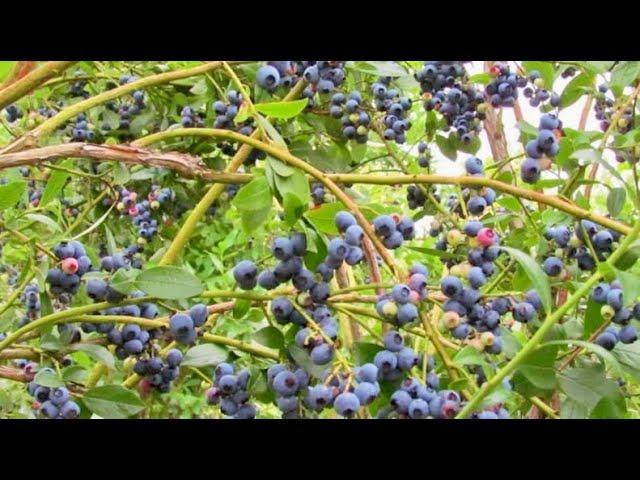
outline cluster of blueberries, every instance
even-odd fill
[[[138,229],[138,244],[142,246],[152,239],[158,230],[158,221],[152,218],[152,210],[156,210],[175,199],[175,193],[170,187],[162,188],[158,185],[153,184],[146,200],[138,201],[138,193],[122,187],[117,188],[119,199],[116,205],[116,209],[123,215],[127,215],[131,218],[133,223]]]
[[[428,61],[415,75],[416,80],[420,83],[421,90],[424,101],[423,105],[426,111],[436,110],[440,112],[445,120],[448,128],[454,128],[463,143],[470,143],[480,129],[480,120],[484,119],[486,108],[483,93],[467,83],[467,72],[462,62],[438,61]]]
[[[411,123],[407,116],[411,109],[412,105],[411,99],[407,97],[401,97],[399,90],[390,87],[391,77],[380,77],[377,82],[372,85],[372,91],[374,98],[376,109],[385,113],[382,119],[385,129],[383,135],[386,140],[392,140],[399,144],[405,143],[406,139],[406,133],[411,127]]]
[[[52,250],[60,262],[58,266],[50,269],[47,274],[46,281],[50,286],[50,292],[56,296],[67,293],[71,295],[76,293],[80,285],[81,277],[91,269],[91,262],[82,243],[74,240],[69,242],[64,241],[59,244]]]
[[[555,248],[550,256],[543,262],[543,268],[548,275],[554,277],[560,275],[564,267],[562,257],[576,260],[579,268],[584,271],[592,271],[596,266],[589,244],[593,249],[599,260],[605,260],[612,251],[620,237],[619,233],[609,229],[601,228],[596,224],[588,220],[580,220],[574,227],[573,232],[567,225],[558,225],[545,229],[543,235]]]
[[[215,368],[213,378],[213,386],[206,391],[206,399],[208,404],[213,405],[219,405],[222,413],[235,419],[251,419],[255,418],[257,411],[255,405],[249,402],[250,396],[248,391],[249,381],[251,377],[251,372],[247,369],[241,369],[234,373],[236,370],[233,364],[223,362],[218,364]]]
[[[537,107],[548,101],[551,107],[559,107],[560,103],[560,96],[556,93],[552,91],[551,94],[546,88],[545,81],[537,70],[532,70],[526,77],[528,81],[532,84],[532,88],[528,86],[524,88],[523,93],[524,97],[529,98],[529,104],[533,107]]]
[[[267,371],[267,380],[268,386],[276,395],[276,405],[282,413],[282,418],[287,419],[298,418],[300,406],[298,395],[307,391],[309,384],[309,375],[302,368],[297,368],[292,370],[283,364],[274,364]]]
[[[550,166],[549,160],[556,156],[560,148],[555,132],[562,130],[562,123],[554,114],[545,114],[540,118],[538,137],[528,142],[525,147],[525,152],[527,156],[521,166],[521,178],[524,182],[532,184],[536,182],[540,179],[541,171]]]
[[[418,165],[423,168],[430,168],[430,153],[428,150],[428,145],[423,142],[419,142],[417,147],[419,155],[418,158]],[[418,207],[410,207],[412,210]],[[424,198],[423,201],[420,205],[424,204]],[[412,196],[416,193],[414,192],[411,196]],[[417,205],[417,199],[415,199]],[[422,194],[422,192],[419,193]]]
[[[601,311],[601,315],[606,322],[610,321],[622,327],[620,329],[613,326],[608,327],[596,337],[595,343],[608,350],[612,350],[619,341],[625,344],[633,343],[638,339],[636,328],[630,324],[631,319],[640,320],[640,303],[636,303],[633,308],[624,307],[622,284],[617,279],[609,283],[601,283],[595,286],[592,291],[591,299],[598,304],[602,304]]]
[[[37,384],[33,379],[27,385],[27,390],[30,396],[34,399],[33,408],[43,417],[53,419],[76,419],[80,414],[80,408],[78,404],[72,400],[69,390],[63,387],[52,388]],[[49,370],[53,373],[56,373],[51,369],[47,368],[41,370]],[[34,367],[34,363],[26,366]]]
[[[382,215],[375,218],[373,222],[374,230],[377,235],[381,239],[384,246],[389,249],[396,249],[400,247],[404,241],[412,240],[415,234],[414,223],[412,219],[408,217],[401,217],[397,215]]]
[[[609,130],[614,112],[614,100],[605,96],[610,89],[605,83],[598,86],[598,93],[594,104],[595,118],[600,121],[600,128],[603,132]],[[615,127],[619,133],[627,133],[633,127],[634,119],[634,107],[626,107],[619,118]]]
[[[23,113],[20,109],[19,107],[14,104],[11,104],[5,108],[5,115],[7,119],[8,122],[12,123],[19,119],[23,117]]]
[[[428,295],[427,286],[427,281],[429,274],[428,269],[423,265],[419,263],[414,263],[409,272],[409,279],[407,284],[398,284],[393,287],[390,294],[384,294],[379,296],[375,307],[377,312],[383,320],[399,326],[403,326],[412,322],[418,318],[418,310],[417,305]]]
[[[405,372],[409,372],[414,367],[418,365],[420,361],[420,356],[411,348],[404,344],[404,338],[396,331],[390,331],[385,334],[383,341],[384,349],[377,352],[372,362],[378,370],[378,378],[383,381],[393,381],[402,377]],[[430,366],[428,364],[428,370],[433,369],[433,357],[428,359]]]
[[[192,345],[195,341],[198,335],[196,328],[201,327],[206,321],[208,317],[208,310],[205,304],[195,304],[189,311],[184,313],[180,312],[176,313],[170,317],[169,329],[173,339],[182,344],[188,345]]]
[[[491,82],[486,86],[485,93],[488,97],[490,102],[493,107],[513,107],[518,97],[518,88],[525,88],[528,82],[527,78],[511,72],[509,65],[505,63],[495,63],[490,69],[489,74],[493,77]]]
[[[76,141],[80,142],[85,141],[90,141],[94,139],[94,132],[88,122],[86,114],[80,113],[76,118],[75,124],[71,128],[71,133],[72,141]]]
[[[321,205],[325,203],[325,199],[326,191],[323,184],[319,182],[313,182],[311,186],[311,197],[315,206]]]
[[[30,284],[24,289],[21,300],[26,309],[25,314],[18,324],[18,328],[40,317],[41,305],[39,294],[39,288],[37,284]]]
[[[309,316],[313,319],[316,325],[309,325],[304,316],[302,315],[291,306],[291,311],[287,320],[301,326],[295,336],[295,344],[299,347],[307,351],[312,362],[317,365],[325,365],[333,359],[335,350],[334,343],[338,338],[338,322],[332,315],[331,311],[324,305],[310,305],[306,311]],[[280,297],[283,298],[282,303],[274,313],[274,307],[272,302],[272,311],[277,320],[283,313],[287,313],[281,307],[286,306],[286,298]],[[288,304],[285,308],[289,308]]]
[[[481,216],[487,207],[492,205],[496,198],[496,192],[489,187],[485,187],[475,190],[467,188],[463,189],[462,194],[463,197],[466,201],[466,207],[469,214],[477,216]],[[468,175],[483,177],[483,161],[473,155],[465,160],[465,169]]]
[[[160,393],[166,393],[170,391],[173,380],[177,379],[180,373],[180,366],[183,356],[180,350],[174,348],[168,351],[164,359],[156,356],[137,360],[132,369],[138,376],[145,377],[140,380],[141,390],[145,391],[148,389],[155,389]]]
[[[180,115],[181,115],[181,125],[186,128],[195,127],[200,128],[204,127],[204,122],[202,118],[191,106],[186,106],[182,108]]]
[[[356,90],[350,92],[347,96],[340,92],[334,94],[331,98],[331,106],[329,112],[332,117],[337,119],[341,119],[342,128],[342,133],[344,137],[350,140],[355,139],[357,143],[366,143],[368,139],[369,128],[371,120],[369,115],[363,107],[363,101],[361,93]]]
[[[118,114],[120,119],[118,128],[121,130],[128,130],[130,126],[132,118],[140,113],[145,106],[145,96],[143,90],[137,90],[133,92],[131,97],[132,101],[124,101],[117,103],[114,101],[107,102],[105,105],[108,109]],[[132,75],[122,75],[119,80],[119,85],[124,85],[134,81],[138,78]],[[106,132],[110,130],[111,128],[108,122],[103,122],[101,129]],[[111,82],[107,84],[107,88],[114,88],[116,85]]]

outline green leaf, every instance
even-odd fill
[[[284,217],[285,221],[291,228],[303,214],[307,207],[306,203],[301,200],[298,196],[290,192],[286,192],[283,197]]]
[[[305,98],[304,99],[284,102],[279,102],[259,103],[254,105],[257,111],[267,116],[280,119],[287,119],[292,118],[300,114],[306,107],[309,99]]]
[[[634,80],[640,77],[640,62],[636,61],[622,61],[612,70],[610,85],[612,87],[617,87],[621,89],[632,84]]]
[[[244,186],[240,188],[231,203],[241,212],[249,212],[263,210],[267,208],[271,208],[272,200],[272,196],[267,179],[261,176],[256,178]]]
[[[96,361],[100,362],[107,366],[109,369],[114,370],[115,368],[115,361],[113,356],[110,351],[106,348],[100,345],[94,344],[76,343],[71,346],[71,350],[76,351],[81,351],[86,353],[90,357]]]
[[[468,346],[457,352],[453,359],[454,363],[461,365],[482,365],[484,361],[483,357],[477,349],[471,346]]]
[[[618,342],[612,352],[613,355],[622,366],[622,368],[640,382],[640,342],[635,342],[631,344],[625,344]]]
[[[535,289],[539,294],[545,312],[550,313],[552,310],[552,300],[550,287],[548,278],[539,265],[535,260],[525,253],[519,250],[509,247],[502,246],[501,249],[505,251],[516,261],[517,261],[530,279]]]
[[[115,290],[123,294],[128,294],[138,289],[136,281],[142,271],[135,269],[131,269],[127,270],[122,268],[117,270],[111,278],[109,284]]]
[[[525,70],[527,74],[535,70],[539,72],[545,83],[544,88],[548,90],[552,90],[554,81],[555,72],[553,64],[551,62],[535,61],[523,61],[522,65]]]
[[[283,148],[288,151],[288,148],[286,143],[275,127],[264,117],[260,114],[256,114],[255,117],[257,122],[266,132],[269,137],[276,143]]]
[[[614,65],[615,61],[580,61],[576,63],[584,68],[589,71],[593,73],[601,74],[607,72]]]
[[[376,354],[383,349],[380,345],[372,343],[364,342],[355,342],[353,345],[353,358],[357,365],[361,365],[372,362]]]
[[[554,364],[558,348],[554,346],[546,347],[541,346],[523,360],[518,369],[533,385],[539,388],[547,390],[553,389],[556,385],[556,374]]]
[[[0,212],[8,209],[14,206],[21,198],[23,194],[26,189],[26,183],[22,181],[16,181],[4,185],[0,185]]]
[[[329,234],[337,234],[338,232],[335,223],[335,216],[338,211],[347,210],[342,203],[337,202],[322,204],[319,208],[315,208],[304,213],[304,215],[319,232]],[[361,205],[360,209],[364,216],[371,222],[379,214],[369,206]]]
[[[285,177],[277,175],[275,177],[275,182],[278,193],[284,198],[288,192],[298,199],[298,204],[305,207],[310,196],[309,183],[303,172],[299,169],[295,168],[291,175]]]
[[[40,201],[40,205],[43,206],[47,204],[54,199],[58,197],[70,176],[70,174],[64,171],[54,170],[50,175]],[[61,166],[68,168],[73,164],[69,161],[64,161]]]
[[[489,73],[479,73],[473,75],[468,79],[468,83],[478,83],[484,85],[486,85],[490,83],[492,79]]]
[[[239,319],[243,317],[249,310],[251,306],[251,301],[247,299],[236,299],[232,313],[234,318]]]
[[[221,346],[210,343],[204,343],[190,348],[185,354],[181,365],[197,367],[214,366],[226,360],[228,356],[228,351]]]
[[[54,372],[47,370],[41,370],[34,376],[34,382],[38,385],[51,388],[59,388],[65,386],[64,381]]]
[[[256,332],[252,335],[252,339],[260,344],[273,349],[280,350],[284,348],[284,338],[282,332],[277,328],[272,326],[268,326]]]
[[[563,345],[578,346],[594,353],[599,356],[611,367],[612,371],[615,375],[623,376],[623,371],[621,366],[613,354],[595,343],[579,340],[555,340],[543,343],[539,348],[550,345]]]
[[[51,232],[59,232],[63,229],[53,220],[46,215],[29,213],[25,215],[25,218],[36,222],[41,223],[47,227]]]
[[[355,62],[348,62],[347,67],[354,70],[365,73],[379,76],[400,77],[407,76],[407,72],[402,66],[395,62],[389,61],[359,61]]]
[[[563,419],[584,419],[588,416],[589,412],[587,408],[583,405],[570,398],[565,398],[562,402],[560,410],[560,417]]]
[[[611,216],[615,217],[621,212],[625,202],[626,198],[626,191],[622,188],[616,187],[611,189],[607,197],[607,208]]]
[[[283,162],[268,155],[267,159],[267,163],[268,167],[272,169],[278,175],[283,177],[287,177],[293,174],[295,167],[290,166]]]
[[[309,374],[317,378],[321,378],[322,375],[326,369],[326,366],[316,365],[312,362],[310,357],[308,353],[303,349],[294,344],[290,344],[288,348],[289,353],[297,365],[298,365]]]
[[[192,297],[197,295],[203,291],[203,286],[199,279],[191,273],[182,268],[174,266],[158,266],[142,271],[135,283],[138,288],[150,296],[166,299],[180,299]]]
[[[632,273],[625,271],[619,271],[619,269],[616,273],[616,277],[622,285],[624,303],[627,305],[632,304],[637,300],[640,295],[640,283],[639,278],[637,273]]]
[[[622,270],[627,270],[633,266],[640,257],[640,240],[635,240],[629,247],[622,255],[615,265],[617,269]]]
[[[61,372],[63,380],[66,382],[84,383],[86,379],[88,371],[83,366],[77,365],[71,365],[71,366],[64,368]]]
[[[601,365],[593,364],[583,367],[570,368],[558,373],[559,384],[566,395],[574,401],[586,407],[588,411],[591,411],[603,397],[614,397],[618,389],[614,382],[606,378],[604,370]]]
[[[441,135],[436,135],[436,143],[440,150],[443,155],[452,160],[456,160],[457,156],[457,151],[448,138]]]
[[[105,419],[124,419],[136,414],[144,409],[144,405],[136,393],[121,386],[117,385],[107,385],[92,388],[84,394],[83,399],[86,406],[95,414]]]
[[[115,130],[119,129],[121,118],[117,113],[107,109],[103,111],[102,116],[102,120],[108,124],[111,130]]]
[[[579,98],[585,94],[588,89],[592,88],[595,76],[587,73],[581,73],[569,82],[563,91],[560,97],[560,108],[563,109],[575,103]]]
[[[594,301],[590,298],[587,303],[587,307],[585,312],[584,321],[584,330],[583,334],[584,338],[587,338],[601,326],[604,320],[600,313],[601,309],[601,305]]]

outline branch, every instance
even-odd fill
[[[15,141],[4,148],[0,153],[12,152],[36,146],[43,137],[51,133],[68,121],[83,112],[91,108],[115,99],[134,91],[184,78],[201,74],[221,67],[222,62],[208,62],[200,66],[149,76],[107,91],[72,105],[62,110],[57,114],[44,122],[36,128]]]
[[[20,98],[26,95],[50,79],[58,75],[76,62],[72,61],[65,61],[63,62],[49,62],[20,79],[16,80],[1,90],[0,91],[0,110],[11,104]]]
[[[9,74],[5,79],[0,86],[0,91],[8,87],[12,84],[19,80],[32,71],[36,68],[38,62],[32,61],[18,61],[14,66]]]

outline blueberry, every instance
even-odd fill
[[[534,318],[536,312],[534,306],[527,302],[521,302],[516,304],[513,310],[513,316],[515,320],[523,323],[527,323],[529,321]]]
[[[383,239],[383,244],[386,248],[391,249],[395,249],[401,246],[404,238],[401,232],[395,231],[389,236]]]
[[[432,371],[428,373],[426,381],[427,387],[428,387],[433,390],[437,390],[439,387],[440,381],[439,376],[434,372]]]
[[[336,214],[335,218],[335,222],[337,227],[339,231],[344,233],[351,226],[357,224],[355,217],[350,213],[345,211],[341,211]]]
[[[377,381],[378,373],[378,367],[371,363],[366,363],[358,368],[356,374],[356,379],[360,382],[364,382],[373,383]]]
[[[271,90],[275,89],[278,85],[280,81],[280,74],[277,69],[270,65],[264,65],[257,71],[256,76],[256,80],[259,86],[265,89]]]
[[[595,342],[598,345],[608,350],[612,350],[617,342],[616,335],[608,331],[605,331],[596,337]]]
[[[273,382],[273,388],[275,392],[279,395],[284,396],[289,396],[293,395],[297,392],[299,387],[299,383],[297,378],[295,374],[289,371],[285,370],[279,373],[274,377]]]
[[[326,343],[321,344],[316,346],[311,350],[310,356],[313,363],[317,365],[324,365],[328,363],[333,357],[333,349],[330,345]]]
[[[555,277],[559,275],[562,271],[564,265],[561,259],[557,257],[548,257],[543,263],[543,269],[546,274],[550,276]]]
[[[426,418],[429,414],[429,405],[425,400],[418,398],[419,399],[412,400],[407,409],[410,418],[415,419],[419,419]]]
[[[468,274],[468,278],[470,285],[474,288],[478,288],[485,284],[487,280],[485,275],[480,267],[475,266],[470,268]]]
[[[278,397],[276,401],[278,408],[284,413],[292,412],[298,410],[298,401],[297,397],[293,396],[286,397]]]
[[[401,234],[404,240],[411,240],[414,236],[414,223],[412,219],[407,217],[403,217],[396,226],[396,228]]]
[[[299,256],[305,256],[307,248],[307,243],[306,236],[304,233],[296,232],[291,235],[290,238],[294,255]]]
[[[390,403],[393,408],[399,413],[405,414],[408,413],[409,406],[413,400],[409,394],[405,391],[401,390],[396,390],[392,395],[390,399]]]
[[[465,162],[465,168],[467,172],[472,175],[482,173],[483,169],[483,164],[481,160],[477,157],[471,156]]]
[[[49,399],[55,406],[60,407],[64,405],[68,401],[70,397],[69,391],[63,387],[58,388],[54,388],[50,391],[49,395]]]
[[[62,418],[67,419],[73,419],[77,418],[80,414],[80,407],[75,402],[71,401],[67,401],[60,409],[59,414]]]
[[[58,416],[59,412],[59,408],[50,401],[48,400],[43,403],[42,404],[40,408],[40,413],[44,416],[48,418],[55,418]]]
[[[324,303],[328,298],[330,293],[328,284],[324,282],[316,282],[310,290],[310,294],[314,302],[319,303]]]
[[[598,250],[610,250],[614,240],[612,234],[607,230],[601,230],[595,234],[592,238],[593,246]]]
[[[140,340],[136,339],[132,340],[126,341],[123,345],[123,347],[126,353],[134,355],[137,354],[141,353],[144,348],[143,344]]]
[[[309,388],[308,394],[306,398],[307,403],[313,410],[320,411],[330,404],[332,399],[332,395],[330,390],[326,385],[320,384],[313,387]]]
[[[397,303],[402,304],[409,302],[410,298],[411,289],[407,285],[403,284],[396,284],[393,288],[391,293],[392,297]]]
[[[374,226],[375,232],[383,238],[387,238],[391,236],[396,230],[396,226],[395,222],[391,216],[387,215],[383,215],[374,219]]]
[[[333,258],[339,260],[344,260],[349,250],[349,245],[343,240],[339,238],[334,238],[329,242],[328,251],[328,255]]]
[[[405,347],[397,353],[397,364],[399,369],[407,371],[417,365],[419,361],[419,357],[414,350],[408,347]]]
[[[206,321],[208,317],[208,311],[206,305],[202,304],[196,304],[190,309],[189,314],[193,321],[195,327],[199,327],[203,325]]]
[[[399,305],[397,313],[397,320],[399,325],[404,325],[412,322],[418,318],[418,310],[416,306],[412,303],[408,303]]]
[[[217,386],[225,395],[230,395],[236,392],[238,388],[238,378],[236,375],[228,374],[222,376],[218,381]]]
[[[454,298],[458,296],[462,291],[463,287],[461,281],[457,277],[451,276],[447,276],[441,280],[441,290],[446,296],[450,298]]]
[[[607,297],[610,290],[609,284],[605,283],[600,283],[594,287],[592,291],[591,298],[596,302],[602,304],[607,302]]]
[[[622,308],[622,297],[623,293],[621,289],[615,289],[611,288],[606,296],[606,303],[616,310],[616,311]]]
[[[364,257],[364,254],[361,248],[357,247],[350,247],[348,252],[344,260],[348,265],[354,266],[361,262]]]
[[[257,284],[257,279],[258,271],[254,263],[250,261],[245,260],[238,263],[234,269],[233,274],[236,281],[242,289],[246,290],[250,290],[254,288]]]
[[[374,363],[380,372],[388,372],[395,369],[398,364],[398,358],[392,351],[382,350],[377,353],[374,358]]]
[[[346,417],[351,417],[357,412],[360,407],[360,402],[358,398],[355,394],[348,392],[339,394],[334,401],[334,407],[339,415]]]
[[[627,344],[634,343],[637,339],[637,333],[635,327],[631,325],[627,325],[622,327],[618,333],[618,338],[622,343]]]
[[[345,234],[345,239],[346,243],[352,246],[359,246],[364,236],[364,232],[362,228],[358,225],[351,225],[346,229]]]
[[[469,236],[474,237],[478,234],[478,233],[484,226],[482,222],[475,220],[471,220],[466,223],[463,228],[464,233]]]
[[[424,276],[424,277],[428,277],[429,276],[429,272],[426,266],[423,265],[417,262],[414,262],[409,272],[412,275],[416,274],[420,274]]]
[[[540,178],[541,170],[539,161],[533,158],[527,157],[521,166],[521,179],[526,183],[532,184],[537,182]]]
[[[404,341],[402,336],[399,332],[395,331],[388,331],[384,336],[383,340],[383,344],[386,349],[391,352],[399,352],[404,346]]]
[[[175,336],[179,336],[186,335],[194,329],[194,323],[191,317],[185,314],[181,313],[175,313],[170,319],[169,326],[171,333]]]
[[[286,322],[294,309],[293,305],[288,298],[284,297],[276,297],[271,303],[271,311],[277,321],[282,322]]]
[[[355,388],[353,393],[355,394],[359,401],[360,405],[367,405],[373,402],[377,396],[378,391],[373,383],[365,382],[360,382]]]
[[[286,260],[290,258],[293,254],[293,244],[290,239],[284,237],[280,237],[273,240],[272,246],[272,252],[277,259],[282,260]]]

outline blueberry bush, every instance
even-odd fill
[[[75,62],[0,62],[0,418],[441,419],[638,418],[640,390],[640,207],[637,165],[640,154],[640,130],[635,123],[640,81],[640,61],[449,61]]]

